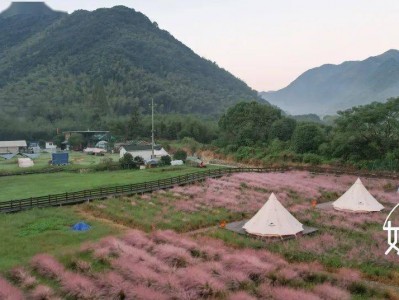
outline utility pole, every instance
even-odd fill
[[[153,97],[152,100],[152,144],[151,142],[152,148],[152,155],[151,157],[152,159],[155,158],[154,151],[154,106]]]

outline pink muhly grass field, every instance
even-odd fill
[[[0,299],[11,300],[20,300],[24,299],[22,292],[17,288],[12,285],[7,281],[4,279],[0,277]]]
[[[31,259],[31,264],[32,266],[40,275],[51,278],[58,278],[63,274],[65,270],[63,265],[59,263],[56,259],[49,255],[45,254],[38,254]]]
[[[178,234],[172,231],[159,231],[149,234],[134,230],[119,238],[109,237],[84,247],[83,251],[91,250],[92,258],[96,258],[96,249],[107,249],[103,252],[109,265],[109,269],[97,272],[92,269],[85,275],[68,270],[51,256],[44,254],[35,256],[31,263],[35,270],[44,277],[54,279],[59,283],[61,296],[77,299],[196,299],[222,298],[227,299],[251,299],[272,297],[276,299],[293,299],[294,295],[299,299],[317,299],[325,297],[324,290],[328,290],[330,294],[345,297],[349,294],[345,288],[350,280],[356,281],[357,277],[348,270],[341,271],[345,274],[331,274],[321,286],[317,286],[312,290],[294,289],[285,285],[297,284],[299,279],[304,285],[311,276],[328,272],[318,263],[289,263],[280,256],[266,250],[238,249],[229,248],[220,241],[208,237],[190,238]],[[31,299],[45,299],[51,297],[53,291],[47,287],[39,285],[27,292]],[[18,290],[5,280],[0,279],[1,292],[21,294]],[[29,272],[21,269],[17,273],[23,273],[26,278]],[[323,239],[330,240],[329,235]]]

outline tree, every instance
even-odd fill
[[[144,157],[139,156],[135,156],[133,160],[136,165],[140,166],[145,164],[145,162],[143,158]]]
[[[176,160],[180,160],[185,161],[187,157],[187,152],[181,149],[178,150],[174,153],[173,158]]]
[[[163,156],[162,156],[160,160],[160,166],[167,166],[171,165],[171,157],[167,155]]]
[[[317,153],[318,147],[322,144],[325,139],[324,133],[320,126],[314,123],[301,123],[297,125],[294,131],[291,142],[293,147],[296,152],[301,153]]]
[[[355,160],[384,158],[389,153],[397,149],[399,142],[399,98],[393,98],[384,103],[379,103],[375,102],[368,105],[360,106],[343,111],[338,112],[339,116],[335,121],[336,125],[334,132],[334,137],[332,143],[334,151],[333,155],[337,157],[342,157]]]
[[[272,125],[270,131],[270,135],[272,139],[277,138],[281,141],[289,141],[291,138],[294,131],[296,127],[297,123],[294,119],[290,118],[283,117],[283,118],[276,120]]]
[[[236,144],[240,146],[252,146],[258,143],[267,142],[270,134],[271,125],[277,120],[281,118],[281,111],[269,105],[263,104],[256,102],[240,102],[228,110],[219,120],[219,124],[225,144]]]
[[[71,147],[74,148],[81,149],[84,145],[84,139],[83,135],[76,133],[72,133],[68,140],[68,141]]]
[[[61,148],[62,142],[64,142],[65,138],[65,136],[61,134],[56,135],[53,139],[53,143],[58,147]]]
[[[138,166],[134,160],[132,155],[129,153],[125,153],[122,158],[119,159],[120,166],[124,169],[137,169],[138,167]]]

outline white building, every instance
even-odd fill
[[[57,146],[52,142],[46,142],[45,147],[45,151],[49,152],[50,153],[56,152],[57,148]]]
[[[147,161],[151,159],[152,152],[152,148],[151,145],[130,145],[126,146],[122,146],[120,149],[120,158],[122,158],[126,153],[130,153],[133,157],[139,156],[143,158],[146,162]],[[154,146],[154,154],[155,158],[160,158],[163,156],[170,156],[168,152],[162,147],[158,145]]]

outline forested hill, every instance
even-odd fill
[[[323,114],[333,114],[340,110],[347,109],[354,106],[368,104],[374,101],[385,101],[387,98],[399,96],[399,50],[390,50],[380,55],[374,56],[362,61],[348,61],[338,65],[329,64],[306,71],[289,85],[283,89],[273,92],[265,92],[261,93],[262,97],[271,103],[278,106],[292,114],[306,114],[310,113]]]
[[[0,16],[0,120],[11,122],[18,119],[19,124],[30,122],[44,128],[61,128],[102,126],[102,120],[130,115],[139,106],[144,113],[149,111],[149,104],[153,98],[159,113],[176,113],[219,114],[233,104],[243,100],[259,100],[257,93],[240,80],[211,62],[200,57],[166,31],[160,29],[143,14],[122,6],[118,6],[110,9],[99,9],[93,12],[77,11],[69,15],[15,15],[11,17]],[[18,17],[24,24],[18,27]]]

